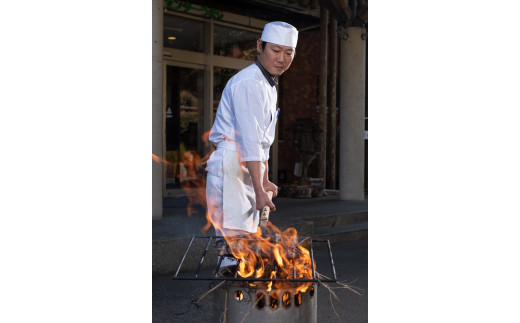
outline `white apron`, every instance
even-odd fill
[[[247,168],[239,163],[237,152],[231,149],[219,147],[210,157],[207,163],[208,176],[207,181],[207,192],[208,206],[211,202],[213,206],[207,208],[213,212],[210,215],[217,228],[219,225],[223,230],[222,234],[229,235],[225,229],[240,230],[252,233],[256,232],[259,222],[259,212],[256,208],[256,201],[255,194],[251,177]],[[266,166],[262,164],[262,179]]]
[[[240,230],[252,233],[257,232],[260,211],[256,210],[256,198],[251,177],[244,161],[241,165],[237,151],[236,141],[230,140],[224,140],[216,143],[217,149],[213,152],[208,161],[206,169],[208,172],[206,193],[208,208],[212,214],[210,214],[217,230],[221,228],[223,232],[216,234],[230,235],[241,234],[234,232],[226,232],[226,229],[236,230]],[[269,150],[275,136],[276,124],[279,111],[273,108],[269,111],[266,122],[267,126],[260,134],[261,139],[261,148],[266,161],[269,156]],[[261,180],[263,178],[265,170],[265,166],[262,161],[261,168]]]

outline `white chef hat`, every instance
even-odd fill
[[[292,47],[296,48],[297,41],[298,37],[298,33],[297,29],[293,26],[287,23],[279,21],[274,21],[276,22],[271,22],[265,25],[263,31],[261,38],[262,41],[268,42],[280,45]]]

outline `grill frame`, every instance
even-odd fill
[[[175,280],[203,280],[212,281],[219,280],[239,282],[282,282],[293,283],[311,282],[315,283],[326,282],[337,282],[337,278],[331,249],[330,240],[304,238],[301,241],[309,240],[310,244],[309,250],[311,258],[312,275],[312,279],[303,279],[287,278],[289,279],[271,278],[237,277],[236,273],[234,277],[218,276],[218,272],[223,257],[220,258],[212,276],[199,276],[201,268],[210,246],[213,239],[224,239],[224,236],[199,236],[193,235],[184,253],[173,278]],[[313,243],[327,243],[333,279],[316,279],[316,275],[313,246]],[[186,258],[195,239],[206,239],[208,240],[200,258],[200,260],[194,273],[192,276],[179,276],[179,273]]]

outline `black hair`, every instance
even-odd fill
[[[263,51],[264,49],[265,51],[265,49],[267,42],[263,41],[262,42],[261,46]]]

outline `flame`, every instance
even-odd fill
[[[266,291],[269,292],[271,291],[272,287],[273,281],[269,281],[271,282],[268,282]],[[272,271],[270,277],[271,278],[277,277],[276,276],[276,271]]]
[[[234,256],[239,259],[241,264],[238,268],[238,275],[245,278],[249,277],[262,278],[297,279],[312,279],[312,272],[310,252],[305,248],[299,244],[297,232],[294,228],[290,228],[282,232],[275,226],[269,222],[264,235],[257,233],[239,237],[234,236],[226,238]],[[291,282],[276,281],[276,282],[271,281],[267,283],[267,291],[271,291],[273,287],[279,289],[287,289],[296,292],[305,292],[312,284],[312,282],[295,283]]]
[[[188,199],[187,213],[189,217],[195,212],[194,206],[199,205],[205,207],[206,203],[205,191],[206,181],[203,173],[202,166],[208,158],[201,159],[195,150],[186,150],[179,161],[173,162],[162,158],[152,153],[152,160],[157,163],[161,163],[165,165],[170,166],[177,172],[176,176],[179,181],[181,189],[185,192]],[[209,228],[211,225],[209,221],[204,228]]]
[[[285,307],[289,307],[290,305],[290,294],[287,292],[285,292],[282,297],[282,303],[284,306]]]
[[[206,196],[205,191],[206,183],[206,179],[203,168],[213,150],[212,148],[209,153],[202,158],[198,154],[195,150],[190,150],[184,151],[183,155],[177,161],[177,157],[172,161],[167,160],[152,153],[152,159],[154,162],[163,164],[171,167],[178,173],[175,175],[179,181],[181,189],[184,191],[188,200],[187,211],[187,215],[191,216],[195,211],[194,207],[198,205],[206,208]],[[212,225],[211,219],[206,211],[206,216],[207,224],[200,230],[204,232],[208,230]],[[201,136],[206,147],[209,147],[209,130]]]
[[[152,158],[154,162],[158,163],[162,163],[168,165],[174,165],[174,163],[168,161],[162,158],[161,158],[156,155],[152,153]]]
[[[269,221],[263,236],[259,229],[256,233],[240,236],[229,236],[225,237],[231,252],[238,261],[237,275],[244,278],[255,277],[253,278],[284,279],[313,279],[312,272],[310,252],[299,243],[297,232],[294,228],[290,228],[282,232]],[[265,284],[267,291],[271,291],[273,288],[290,290],[296,293],[301,292],[305,292],[312,284],[312,282],[296,282],[270,281]]]
[[[278,246],[276,246],[273,251],[274,255],[275,258],[278,264],[278,265],[283,266],[283,262],[282,258],[280,254],[280,250],[279,250]]]

